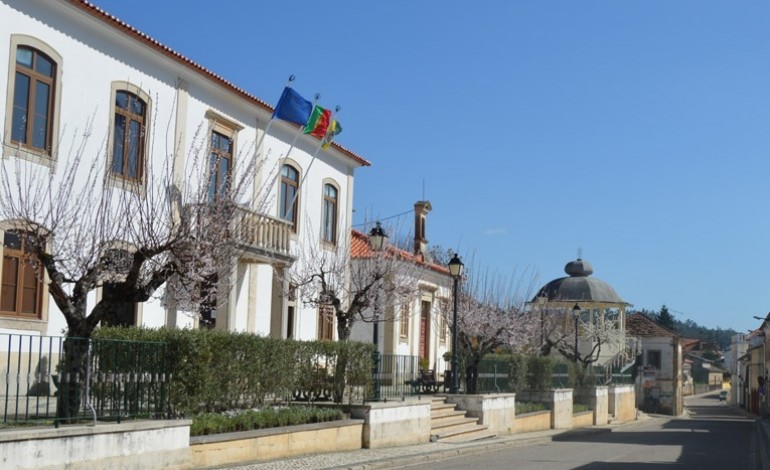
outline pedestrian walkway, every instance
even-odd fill
[[[368,470],[398,468],[415,464],[439,461],[456,457],[492,452],[512,447],[550,443],[556,435],[563,438],[591,433],[611,432],[613,428],[640,422],[639,421],[618,425],[598,426],[569,430],[552,430],[511,435],[457,444],[437,442],[409,446],[378,449],[366,449],[308,456],[233,466],[215,467],[220,469],[237,470],[282,470],[286,469],[297,470]]]

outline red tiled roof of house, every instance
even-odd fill
[[[662,326],[647,316],[641,313],[634,313],[626,318],[626,329],[632,336],[647,337],[678,337],[679,335],[672,331]]]
[[[272,114],[274,108],[270,105],[217,74],[158,41],[86,0],[65,0],[71,5],[89,14],[93,17],[133,38],[209,80],[221,86],[230,92]],[[335,142],[331,142],[333,147],[362,166],[371,166],[369,161]]]
[[[406,261],[410,261],[436,272],[449,276],[450,274],[448,267],[425,260],[424,256],[420,255],[416,255],[405,250],[389,245],[386,249],[389,254],[392,254]],[[375,253],[371,248],[369,242],[369,236],[356,230],[351,230],[351,258],[356,259],[371,258]]]

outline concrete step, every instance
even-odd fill
[[[466,427],[469,425],[478,425],[478,419],[466,417],[465,415],[448,417],[439,421],[431,421],[431,433],[436,434],[459,427]]]
[[[457,410],[453,410],[449,411],[443,411],[440,413],[431,413],[431,425],[434,427],[439,424],[459,418],[465,418],[466,414],[465,412]]]
[[[442,427],[431,431],[431,441],[437,440],[442,441],[446,439],[464,436],[463,438],[468,438],[481,433],[481,431],[487,432],[488,427],[486,426],[477,424],[476,422],[465,422],[467,423],[458,424],[451,426]]]
[[[474,441],[484,439],[490,439],[496,437],[496,434],[486,429],[479,429],[474,431],[454,436],[442,438],[440,440],[441,442],[450,443],[461,443]]]

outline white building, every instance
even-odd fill
[[[319,311],[302,307],[285,294],[290,288],[275,274],[297,262],[292,255],[295,244],[312,243],[331,249],[351,232],[354,169],[370,164],[363,158],[336,144],[315,154],[320,144],[318,138],[301,135],[292,149],[290,144],[298,133],[297,126],[275,119],[265,135],[273,110],[272,106],[83,0],[0,0],[0,109],[2,113],[2,163],[10,171],[17,167],[32,174],[42,168],[59,178],[65,156],[89,134],[88,152],[104,172],[103,184],[106,191],[143,191],[145,168],[151,164],[160,167],[172,160],[175,178],[182,177],[179,169],[189,167],[193,147],[203,146],[204,156],[217,151],[222,163],[210,176],[213,188],[230,175],[247,170],[244,161],[257,154],[259,160],[252,189],[243,196],[241,214],[255,228],[244,239],[245,249],[239,259],[233,261],[232,282],[219,288],[216,308],[203,313],[203,319],[218,329],[313,340],[318,334]],[[58,335],[67,325],[48,294],[46,284],[18,267],[23,254],[7,221],[0,221],[4,244],[0,332]],[[178,311],[156,299],[126,308],[121,322],[154,327],[162,326],[195,327],[201,320],[201,312]],[[103,293],[99,287],[88,302],[95,303]],[[300,192],[292,207],[292,191]],[[281,89],[265,90],[277,97]],[[134,125],[143,132],[130,133]]]
[[[409,279],[398,281],[412,284],[414,295],[382,302],[385,311],[380,313],[377,331],[377,344],[379,352],[387,356],[409,356],[418,360],[420,364],[410,364],[411,370],[426,369],[435,370],[437,380],[442,380],[444,372],[450,368],[443,355],[451,350],[451,333],[446,321],[445,313],[452,301],[452,279],[448,267],[432,261],[428,255],[428,241],[426,237],[426,218],[432,207],[429,201],[418,201],[414,206],[415,219],[414,236],[414,247],[411,252],[391,246],[388,250],[405,264],[411,264],[412,268],[393,273],[393,275],[409,276]],[[373,256],[368,235],[353,230],[352,241],[352,263],[364,262]],[[373,342],[374,326],[372,322],[359,321],[352,326],[351,339],[363,342]],[[385,363],[382,368],[397,368],[395,364]],[[374,316],[369,312],[364,315],[370,319]]]

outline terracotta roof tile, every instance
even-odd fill
[[[274,110],[272,106],[210,70],[204,67],[185,56],[163,44],[118,18],[86,0],[65,0],[71,5],[89,14],[93,17],[133,38],[202,76],[223,87],[232,93],[272,114]],[[332,142],[332,146],[342,153],[363,166],[371,166],[369,161],[335,142]]]
[[[416,255],[410,252],[389,245],[386,249],[389,254],[392,254],[406,261],[410,261],[436,272],[449,276],[450,274],[448,267],[428,261],[421,255]],[[363,233],[356,230],[351,230],[351,257],[360,259],[372,257],[374,253],[369,244],[369,237]]]
[[[650,318],[643,314],[639,313],[634,313],[626,318],[626,330],[632,335],[642,337],[678,337],[679,335],[672,331],[660,325]]]

